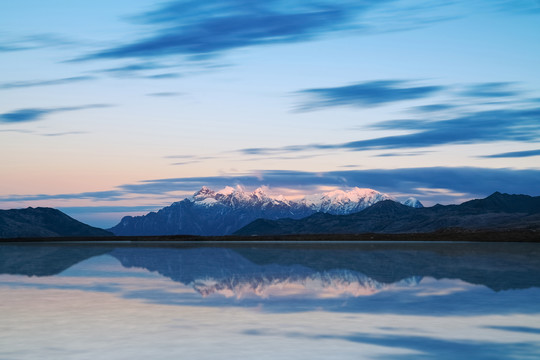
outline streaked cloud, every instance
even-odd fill
[[[173,201],[180,200],[169,194],[180,192],[194,192],[204,186],[215,188],[238,185],[250,187],[268,186],[272,188],[284,188],[297,189],[307,193],[317,191],[321,187],[329,186],[338,187],[360,187],[373,188],[383,192],[405,194],[433,202],[453,203],[458,199],[467,199],[486,196],[496,191],[518,194],[540,195],[538,188],[540,181],[540,170],[536,169],[517,170],[506,168],[497,169],[473,167],[423,167],[419,168],[350,170],[319,172],[275,170],[262,170],[247,174],[201,177],[171,178],[147,180],[132,184],[119,185],[115,190],[66,194],[14,195],[0,197],[1,202],[19,202],[26,201],[83,199],[116,201],[130,199],[136,196],[159,196],[162,200],[167,197]]]
[[[26,88],[31,87],[46,86],[61,85],[94,80],[97,78],[93,76],[76,76],[74,77],[69,77],[65,78],[44,80],[24,81],[10,82],[4,83],[0,83],[0,89],[4,90],[9,89]]]
[[[515,88],[516,83],[508,82],[493,82],[489,83],[485,83],[469,85],[465,90],[460,93],[461,96],[476,97],[493,98],[510,97],[521,95],[523,92]]]
[[[13,38],[9,38],[5,36],[0,41],[0,52],[10,52],[32,50],[46,48],[70,46],[76,44],[76,42],[67,38],[62,35],[42,33],[43,34],[35,34]]]
[[[415,86],[406,81],[400,80],[379,80],[337,87],[305,89],[298,92],[301,95],[305,95],[308,99],[298,108],[301,110],[313,110],[323,108],[339,106],[351,106],[364,107],[377,106],[394,102],[421,99],[431,96],[446,88],[443,86],[437,86],[433,85],[423,86]]]
[[[0,115],[0,123],[15,123],[28,122],[40,120],[45,117],[51,114],[56,113],[62,112],[75,111],[98,108],[103,108],[113,106],[108,104],[89,104],[91,105],[73,106],[69,107],[47,108],[31,108],[21,109],[6,113]]]
[[[182,77],[182,75],[178,73],[161,73],[163,74],[159,74],[149,75],[145,76],[145,78],[150,79],[154,79],[158,80],[163,79],[174,79]]]
[[[411,133],[403,135],[388,136],[336,144],[318,144],[294,145],[278,148],[247,148],[239,151],[245,154],[252,155],[263,155],[313,150],[327,150],[338,149],[354,151],[361,151],[379,149],[399,149],[422,148],[444,145],[467,144],[488,143],[502,141],[535,142],[540,140],[540,108],[530,108],[528,109],[505,109],[473,112],[465,115],[443,120],[429,120],[419,119],[382,121],[367,128],[374,130],[397,130],[410,131]]]
[[[64,136],[68,135],[72,135],[87,134],[87,132],[81,131],[68,131],[66,132],[49,133],[41,134],[39,135],[50,137]]]
[[[502,153],[483,156],[481,157],[486,158],[518,158],[525,157],[540,156],[540,149],[536,149],[538,150],[519,151]]]
[[[427,113],[431,113],[448,110],[454,109],[458,107],[458,105],[450,104],[431,104],[427,105],[419,106],[413,108],[414,111],[424,112]]]
[[[181,96],[185,94],[178,92],[157,92],[155,93],[150,93],[146,94],[147,96],[158,97],[170,97]]]
[[[167,2],[155,10],[137,16],[134,20],[147,26],[151,25],[155,27],[154,32],[146,37],[89,54],[78,60],[85,60],[131,58],[154,58],[171,55],[187,55],[194,59],[217,55],[230,50],[244,47],[277,43],[290,43],[310,40],[326,33],[343,29],[348,26],[354,26],[353,21],[365,11],[387,1],[331,1],[325,0],[317,2],[271,0],[262,2],[247,2],[243,0],[215,0],[203,1],[187,0]]]
[[[164,2],[153,10],[131,17],[133,23],[145,27],[144,36],[79,57],[77,61],[105,59],[151,59],[176,55],[186,56],[190,60],[206,60],[232,50],[247,47],[281,43],[292,43],[308,41],[321,38],[326,34],[345,31],[368,34],[411,30],[467,16],[460,4],[466,1],[453,1],[445,4],[435,1],[426,1],[416,2],[412,5],[406,2],[383,0],[354,1],[350,0],[291,1],[271,0],[257,2],[241,0],[174,0]],[[504,3],[494,4],[481,2],[475,6],[479,12],[508,11]],[[530,9],[531,5],[521,1],[514,5],[514,9]]]

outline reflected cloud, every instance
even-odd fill
[[[435,338],[430,336],[385,335],[374,335],[366,333],[342,337],[338,338],[352,342],[389,347],[397,349],[407,349],[413,351],[413,354],[389,355],[379,357],[379,359],[409,359],[413,360],[422,359],[429,359],[454,360],[457,358],[482,359],[488,360],[499,359],[519,358],[531,354],[537,353],[540,349],[536,341],[528,341],[513,343],[499,343],[495,340],[446,339]],[[334,338],[334,336],[323,337],[326,338]]]

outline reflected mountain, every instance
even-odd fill
[[[496,291],[540,287],[540,247],[536,244],[472,243],[440,243],[434,244],[416,243],[294,244],[214,244],[203,245],[196,244],[142,247],[118,246],[113,247],[64,245],[53,246],[41,245],[0,245],[0,274],[11,274],[45,276],[57,274],[81,261],[99,255],[108,254],[116,258],[126,268],[135,267],[158,273],[175,281],[192,287],[203,296],[215,294],[237,298],[305,295],[307,291],[318,297],[357,296],[373,294],[392,287],[413,286],[424,277],[458,279],[473,284],[483,285]]]
[[[391,284],[379,282],[361,273],[348,269],[346,264],[342,264],[335,268],[322,270],[312,268],[301,263],[283,264],[279,263],[257,264],[239,252],[243,249],[213,248],[199,248],[179,250],[163,249],[155,249],[117,248],[109,254],[118,259],[123,266],[143,268],[156,272],[173,280],[192,287],[203,296],[218,294],[228,297],[244,298],[249,297],[293,296],[311,294],[312,296],[329,298],[347,295],[352,296],[371,295],[389,287]],[[415,285],[422,279],[414,276],[399,283]],[[264,257],[264,253],[270,249],[251,249],[249,252]],[[303,255],[301,250],[297,255]]]
[[[29,276],[53,276],[79,263],[92,257],[102,255],[111,251],[111,248],[90,246],[72,245],[37,245],[26,244],[22,245],[0,245],[0,274],[24,275]]]

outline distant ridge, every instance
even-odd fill
[[[31,207],[24,209],[0,210],[0,238],[12,238],[67,237],[84,237],[107,236],[112,236],[113,234],[105,230],[89,226],[70,217],[59,210],[51,208],[41,207],[34,208]]]
[[[340,216],[318,213],[302,219],[293,219],[287,218],[276,220],[258,219],[237,231],[235,235],[267,235],[312,234],[399,233],[423,233],[456,228],[476,230],[540,229],[540,197],[533,197],[526,195],[511,195],[497,192],[486,198],[468,201],[460,205],[438,205],[427,208],[414,208],[389,200],[378,202],[362,211],[354,214]]]

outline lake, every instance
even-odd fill
[[[0,244],[0,359],[289,359],[540,359],[540,244],[506,243],[301,243],[163,243],[121,244]]]

